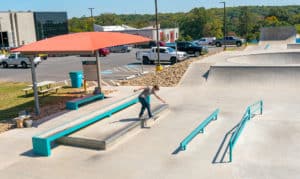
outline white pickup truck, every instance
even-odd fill
[[[20,66],[24,68],[26,68],[31,65],[31,63],[29,59],[30,58],[28,58],[23,55],[19,53],[11,53],[8,57],[2,60],[3,69],[4,68],[9,68],[7,67],[12,66],[16,67]],[[34,63],[36,67],[41,61],[41,57],[37,57],[34,59]]]
[[[3,60],[7,58],[6,55],[2,54],[0,54],[0,67],[2,64]]]
[[[176,63],[177,61],[181,61],[187,59],[188,57],[186,52],[177,51],[177,53],[173,48],[167,47],[160,47],[159,52],[160,50],[159,56],[160,54],[160,61],[163,62],[169,62],[172,64]],[[154,64],[157,59],[157,47],[151,47],[153,48],[149,51],[138,51],[136,54],[136,59],[143,62],[143,64]]]

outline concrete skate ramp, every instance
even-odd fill
[[[296,31],[295,27],[291,26],[288,26],[284,27],[265,27],[260,29],[260,41],[272,41],[285,40],[292,39],[295,43],[296,35]]]
[[[285,89],[292,88],[298,88],[300,83],[300,66],[212,66],[210,69],[207,84],[215,87],[230,88],[239,88],[243,91],[243,88],[287,88]]]
[[[300,52],[289,52],[283,53],[270,53],[256,54],[240,56],[228,59],[226,60],[229,62],[248,65],[255,65],[259,66],[263,65],[268,66],[272,66],[291,65],[300,65]]]

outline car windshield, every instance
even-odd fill
[[[197,43],[193,42],[191,42],[192,46],[199,46]]]
[[[170,52],[175,52],[175,50],[174,49],[169,47],[169,48],[166,49]]]

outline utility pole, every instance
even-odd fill
[[[157,4],[157,0],[155,0],[155,12],[156,28],[156,35],[157,43],[156,41],[157,45],[157,55],[158,63],[156,67],[156,71],[161,71],[163,68],[160,63],[160,50],[159,37],[158,22],[158,11]]]
[[[93,11],[95,8],[88,8],[90,11],[90,16],[92,23],[91,24],[92,28],[91,28],[93,32],[94,30],[93,31],[94,28],[94,24]]]
[[[223,30],[223,34],[224,38],[223,36],[224,46],[224,50],[226,50],[226,44],[225,40],[226,34],[226,2],[224,1],[219,3],[223,3],[224,5],[224,26],[223,24],[224,28]]]

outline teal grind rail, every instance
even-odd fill
[[[180,150],[186,150],[186,147],[193,138],[200,133],[204,133],[204,128],[213,120],[217,120],[218,115],[220,110],[218,109],[217,109],[207,118],[195,129],[180,143]]]
[[[259,110],[260,115],[261,114],[263,113],[263,101],[261,100],[251,105],[246,108],[246,111],[243,116],[241,120],[234,133],[231,137],[229,143],[229,161],[232,162],[233,154],[233,150],[236,143],[247,122],[256,115]]]

